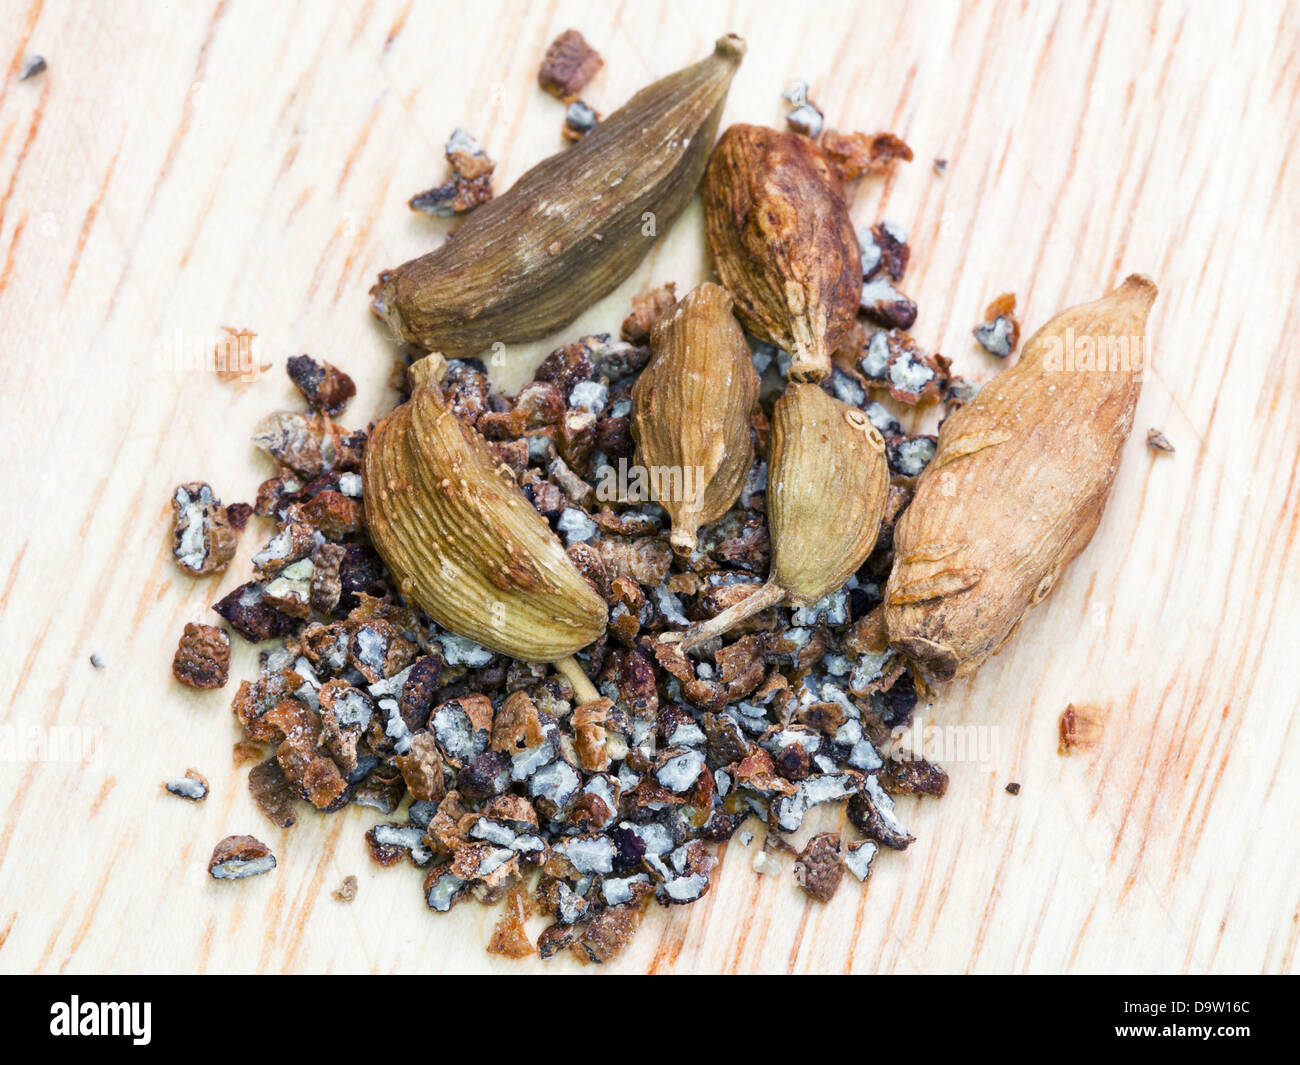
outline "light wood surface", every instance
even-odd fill
[[[659,910],[614,971],[1294,971],[1300,935],[1298,625],[1300,222],[1297,162],[1300,8],[1283,4],[632,3],[186,2],[169,4],[0,1],[0,405],[7,459],[0,467],[0,707],[0,969],[7,971],[508,971],[513,965],[483,952],[497,913],[468,904],[441,918],[424,908],[415,870],[372,866],[361,839],[374,811],[312,816],[282,833],[257,814],[231,758],[234,683],[255,673],[255,651],[239,645],[228,690],[193,694],[169,678],[177,633],[243,577],[262,530],[254,523],[225,576],[185,580],[167,557],[171,486],[207,478],[226,501],[249,500],[269,469],[246,441],[258,416],[293,400],[282,361],[304,350],[345,367],[360,387],[345,424],[360,425],[388,408],[391,346],[366,309],[374,274],[434,245],[448,227],[408,211],[407,197],[443,179],[442,142],[457,124],[474,131],[499,163],[497,190],[560,145],[561,105],[536,89],[536,65],[553,35],[576,25],[608,59],[585,96],[606,114],[644,83],[702,55],[728,29],[750,42],[724,121],[781,122],[781,90],[802,75],[834,127],[898,132],[917,150],[916,162],[855,192],[855,220],[895,219],[911,227],[913,256],[905,286],[922,307],[913,335],[978,380],[997,369],[969,338],[988,300],[1014,290],[1027,327],[1139,270],[1161,287],[1150,323],[1156,356],[1098,536],[1003,654],[921,712],[926,724],[978,727],[984,755],[947,761],[953,783],[944,801],[900,804],[917,843],[881,859],[866,890],[848,880],[828,906],[805,900],[790,877],[753,874],[752,851],[732,843],[703,904]],[[631,295],[652,282],[703,278],[702,223],[694,206],[630,281],[556,340],[618,327]],[[225,385],[198,363],[224,325],[256,331],[275,370],[251,384]],[[264,838],[280,858],[274,873],[243,884],[213,884],[204,871],[214,841],[242,831]],[[1101,744],[1066,759],[1057,754],[1057,717],[1072,702],[1105,720]],[[212,781],[212,797],[197,807],[161,794],[159,781],[192,765]],[[359,876],[360,896],[347,907],[329,893],[346,873]],[[1148,426],[1163,428],[1178,453],[1158,456],[1142,440]],[[19,83],[18,66],[31,51],[48,57],[47,73]],[[575,962],[530,960],[524,970],[571,971]],[[522,374],[551,343],[515,352]]]

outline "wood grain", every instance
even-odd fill
[[[5,515],[0,543],[0,740],[0,967],[5,971],[504,971],[512,966],[483,952],[496,914],[468,905],[441,919],[424,909],[414,871],[370,866],[360,837],[372,817],[359,809],[275,831],[254,810],[231,760],[231,692],[194,695],[171,682],[167,668],[178,631],[239,580],[256,534],[226,576],[184,580],[166,556],[170,486],[206,477],[226,500],[248,499],[268,472],[246,442],[256,418],[292,397],[279,365],[302,350],[333,360],[359,381],[350,425],[385,411],[391,348],[365,307],[374,274],[432,246],[447,228],[407,211],[405,198],[442,178],[441,144],[456,124],[472,129],[500,162],[498,189],[560,144],[561,105],[536,89],[535,67],[549,39],[574,24],[608,59],[586,97],[606,113],[648,80],[705,53],[720,31],[740,31],[751,47],[732,92],[725,121],[780,122],[782,88],[803,75],[834,126],[898,131],[918,152],[914,164],[856,191],[855,220],[897,219],[912,228],[913,265],[904,285],[922,307],[914,334],[980,380],[996,371],[968,335],[990,298],[1014,290],[1028,328],[1136,270],[1156,278],[1155,363],[1098,537],[1000,657],[924,709],[925,722],[979,729],[987,749],[952,761],[949,798],[902,808],[918,843],[881,861],[866,890],[847,883],[829,906],[806,902],[788,876],[756,877],[750,849],[729,845],[714,890],[701,905],[653,913],[616,971],[1295,971],[1300,934],[1299,787],[1288,775],[1300,753],[1293,647],[1300,628],[1300,356],[1292,339],[1300,328],[1299,7],[1283,3],[840,4],[482,3],[456,9],[406,2],[66,4],[3,0],[0,47],[0,309]],[[634,277],[565,333],[614,329],[638,289],[671,278],[686,287],[706,275],[699,208],[692,208]],[[256,330],[277,370],[250,385],[225,385],[199,363],[224,325]],[[203,871],[214,841],[250,830],[274,846],[280,868],[252,883],[214,884]],[[1100,746],[1065,759],[1056,754],[1056,719],[1069,702],[1105,718]],[[214,794],[198,807],[163,796],[158,782],[190,766],[209,776]],[[1179,448],[1173,457],[1150,453],[1141,437],[1157,425]],[[361,880],[358,900],[344,907],[328,894],[350,872]],[[30,51],[47,56],[49,71],[25,83],[15,76]],[[514,352],[516,381],[549,345]],[[255,653],[238,647],[234,676],[252,675]]]

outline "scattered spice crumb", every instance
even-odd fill
[[[187,622],[173,659],[172,670],[173,676],[181,683],[196,689],[215,689],[224,686],[228,679],[230,658],[230,647],[229,638],[225,631],[214,626]]]
[[[1062,714],[1059,723],[1059,733],[1058,754],[1068,755],[1077,749],[1086,749],[1095,747],[1099,741],[1103,730],[1103,723],[1099,714],[1089,707],[1080,707],[1070,704]]]
[[[90,664],[97,670],[101,670],[105,668],[105,662],[101,656],[97,653],[92,653],[89,657]]]
[[[266,755],[262,745],[245,739],[241,739],[232,745],[232,763],[234,768],[241,768],[248,764],[261,761]]]
[[[578,30],[568,29],[558,36],[546,50],[538,75],[538,81],[543,90],[560,99],[568,99],[577,95],[589,82],[603,65],[603,59]]]
[[[576,99],[571,101],[566,109],[564,124],[562,132],[565,139],[571,141],[576,141],[581,139],[597,127],[601,117],[597,111],[582,100]]]
[[[846,183],[864,176],[882,176],[891,173],[899,161],[911,161],[913,157],[912,149],[893,133],[883,132],[870,135],[859,132],[846,133],[827,128],[820,138],[819,143],[833,172]]]
[[[821,902],[829,902],[838,888],[844,872],[844,866],[841,860],[841,843],[839,833],[825,832],[812,836],[794,862],[794,873],[796,881],[805,892]]]
[[[194,769],[188,769],[183,777],[171,779],[164,782],[163,787],[169,793],[183,799],[194,802],[203,801],[209,794],[209,785],[207,779]]]
[[[19,80],[23,81],[36,76],[44,72],[47,68],[47,61],[43,56],[37,55],[33,55],[26,58],[21,68],[19,75]]]
[[[344,903],[350,903],[355,899],[358,889],[358,883],[357,878],[353,875],[349,875],[344,877],[339,887],[332,892],[332,897],[338,901]]]
[[[254,837],[247,835],[231,835],[220,841],[214,848],[208,866],[209,875],[216,879],[242,879],[264,874],[275,868],[276,859],[268,846]]]
[[[254,512],[253,505],[246,503],[238,502],[227,505],[226,510],[227,521],[236,532],[243,532],[249,519]]]
[[[1155,450],[1170,453],[1175,453],[1175,448],[1163,433],[1159,429],[1152,428],[1148,430],[1146,439],[1148,446]]]
[[[1020,793],[1021,787],[1020,783],[1016,782],[1011,782],[1006,785],[1005,789],[1008,794],[1015,796]]]
[[[948,159],[936,158],[933,162],[933,170],[936,176],[943,176],[948,166]]]
[[[446,217],[462,214],[493,198],[491,179],[496,164],[475,138],[459,126],[454,130],[445,147],[445,154],[452,171],[452,178],[445,183],[415,195],[409,201],[410,208],[418,212]]]
[[[989,304],[984,313],[984,320],[973,330],[973,334],[982,347],[991,354],[1000,358],[1006,358],[1015,350],[1019,337],[1019,324],[1014,315],[1016,300],[1014,293],[1004,293]]]

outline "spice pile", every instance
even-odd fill
[[[411,206],[470,218],[438,251],[381,275],[371,307],[406,342],[393,382],[403,402],[377,425],[351,432],[336,423],[355,393],[353,381],[329,363],[289,359],[288,372],[309,410],[266,416],[253,440],[278,466],[251,506],[224,506],[206,483],[174,490],[174,557],[192,576],[223,571],[251,512],[276,524],[250,579],[214,605],[233,631],[250,642],[277,641],[235,694],[252,796],[273,824],[288,827],[304,803],[331,814],[351,804],[389,817],[366,832],[371,858],[419,869],[429,909],[508,900],[488,950],[515,957],[568,950],[593,963],[612,959],[630,940],[652,899],[663,906],[691,904],[710,891],[717,843],[755,839],[746,821],[767,826],[753,866],[763,873],[791,852],[793,879],[810,897],[827,901],[847,871],[864,882],[881,848],[903,850],[913,841],[895,811],[895,796],[943,795],[948,778],[940,767],[893,748],[925,683],[975,669],[991,650],[980,622],[981,609],[1008,632],[1052,584],[995,599],[997,582],[915,570],[981,549],[922,472],[1004,445],[1032,448],[1013,431],[979,433],[978,444],[904,431],[901,408],[941,403],[956,424],[988,416],[947,360],[907,334],[918,314],[901,287],[911,256],[906,229],[886,220],[854,234],[843,184],[890,170],[912,150],[894,135],[834,131],[801,85],[791,88],[790,132],[733,125],[709,152],[743,42],[726,36],[712,55],[636,95],[498,198],[490,187],[493,165],[479,145],[458,130],[446,150],[454,177]],[[514,397],[493,392],[485,366],[474,355],[489,346],[553,333],[627,276],[651,245],[640,228],[648,203],[666,229],[701,183],[711,253],[724,288],[711,282],[679,297],[672,284],[639,295],[618,335],[584,336],[553,351]],[[187,625],[172,670],[195,687],[226,682],[230,642],[215,626]],[[601,59],[574,33],[552,45],[540,84],[572,106]],[[1052,578],[1087,541],[1110,482],[1061,501],[1086,535],[1047,545],[1025,570]],[[209,865],[220,878],[258,875],[275,867],[266,845],[246,835],[223,840]],[[1018,345],[1013,296],[999,297],[974,332],[987,351],[1004,358]],[[627,177],[607,185],[600,212],[561,206],[607,181],[607,152],[636,151]],[[844,802],[852,838],[822,831],[795,847],[814,807]],[[192,771],[168,792],[199,802],[208,783]],[[693,490],[654,482],[656,470],[699,473]],[[1038,349],[1004,378],[1038,382]],[[920,532],[945,518],[964,527],[918,545]],[[533,944],[523,925],[535,907],[551,922]],[[1017,521],[1018,500],[1006,499],[996,521]],[[1150,304],[1131,281],[1119,301]],[[895,527],[914,542],[894,560]]]

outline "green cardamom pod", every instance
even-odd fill
[[[730,83],[746,48],[739,36],[720,37],[712,55],[641,90],[573,147],[545,159],[522,176],[505,194],[475,210],[450,240],[435,251],[382,274],[372,293],[372,310],[387,322],[397,337],[451,357],[469,357],[497,343],[516,343],[540,338],[563,327],[625,280],[686,207],[707,166]]]
[[[411,370],[417,383],[411,398],[376,426],[366,449],[363,476],[366,521],[372,540],[405,596],[447,629],[486,647],[526,661],[552,663],[599,639],[607,622],[607,605],[574,565],[542,516],[531,506],[476,431],[461,422],[444,401],[438,382],[446,363],[436,354],[420,361]]]
[[[661,487],[653,496],[672,518],[671,544],[676,552],[688,555],[696,546],[698,528],[719,520],[738,498],[754,458],[750,420],[761,386],[744,333],[732,312],[733,300],[723,287],[707,281],[689,293],[656,323],[650,338],[653,358],[633,389],[632,432],[637,442],[637,462],[651,473],[651,483]]]

